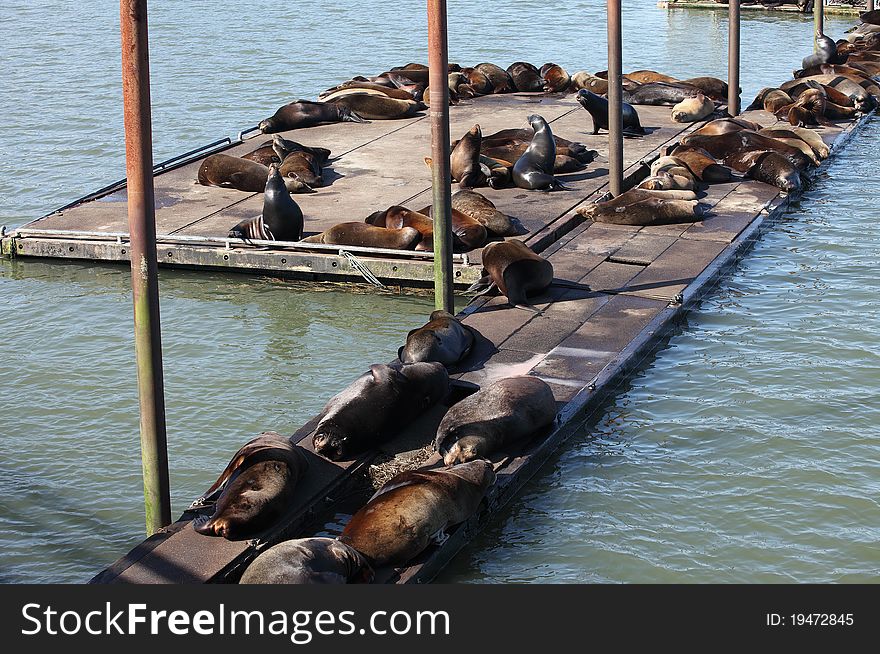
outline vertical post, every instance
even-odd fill
[[[729,18],[728,39],[729,43],[728,78],[728,114],[736,117],[740,112],[740,96],[739,92],[740,82],[740,0],[729,0]]]
[[[147,533],[151,534],[171,521],[160,326],[154,202],[147,12],[147,0],[120,0],[120,16],[122,51],[122,69],[128,208],[136,353],[140,410],[140,427]]]
[[[824,32],[824,0],[815,0],[813,9],[814,23],[814,51],[818,51],[818,39]]]
[[[430,117],[432,139],[432,180],[433,200],[432,209],[434,233],[435,308],[454,313],[452,254],[450,143],[446,0],[427,0],[428,26]]]
[[[608,84],[609,122],[609,184],[611,194],[616,197],[622,192],[623,174],[622,100],[622,42],[621,19],[621,0],[607,0],[608,56]]]
[[[866,7],[866,12],[874,11],[875,7],[874,6],[874,0],[867,0]]]

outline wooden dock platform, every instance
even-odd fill
[[[727,11],[728,5],[724,3],[720,3],[709,0],[658,0],[657,7],[667,9],[706,9]],[[824,6],[824,14],[830,14],[856,16],[865,11],[868,4],[864,1],[858,5],[846,4],[845,2],[833,3],[826,2]],[[758,2],[747,4],[741,4],[741,10],[746,11],[780,12],[787,13],[805,13],[795,5],[785,5],[763,4]],[[812,15],[812,11],[808,11],[805,15]]]
[[[796,197],[783,195],[774,187],[750,179],[710,185],[701,201],[712,206],[711,214],[699,222],[650,227],[608,225],[577,220],[563,194],[537,195],[513,190],[513,200],[529,201],[537,197],[555,203],[552,209],[533,206],[528,211],[556,218],[543,224],[532,223],[531,242],[543,238],[543,255],[553,263],[556,278],[588,284],[590,291],[555,285],[533,303],[544,311],[539,315],[505,308],[503,298],[477,298],[460,314],[465,323],[477,329],[484,337],[461,369],[450,370],[454,389],[445,404],[433,408],[386,445],[349,462],[330,462],[313,453],[309,437],[316,426],[314,419],[290,437],[306,449],[313,466],[298,489],[297,504],[272,528],[248,541],[233,542],[197,534],[188,523],[202,512],[212,513],[210,498],[198,502],[172,525],[147,540],[93,579],[97,583],[219,583],[236,581],[248,563],[265,548],[287,538],[338,534],[347,517],[373,493],[367,479],[371,464],[394,458],[416,457],[432,439],[446,408],[477,386],[499,378],[522,374],[536,375],[551,385],[559,410],[557,422],[536,437],[492,457],[498,478],[477,515],[450,530],[447,542],[432,546],[406,567],[378,569],[376,583],[421,583],[431,581],[453,556],[507,503],[565,439],[574,434],[661,342],[670,329]],[[864,119],[819,131],[834,155]],[[580,116],[560,106],[554,125],[563,137],[576,139]],[[773,115],[760,111],[745,113],[746,118],[767,125],[777,122]],[[638,151],[650,153],[648,140],[640,148],[628,140],[631,174]],[[647,107],[639,107],[646,117],[643,124],[654,125],[661,118]],[[439,466],[436,453],[420,466]],[[460,131],[472,117],[454,124]],[[425,202],[412,195],[409,206]],[[602,185],[592,187],[592,195],[601,192]],[[534,102],[522,97],[512,102]]]
[[[158,261],[163,266],[250,273],[312,280],[365,281],[350,259],[354,256],[385,284],[401,286],[430,286],[433,282],[433,253],[278,242],[266,250],[226,238],[228,230],[241,220],[261,213],[262,194],[199,185],[196,181],[199,165],[208,153],[246,154],[267,140],[266,135],[243,132],[238,139],[221,142],[193,156],[159,166],[155,178]],[[320,232],[340,222],[360,221],[373,212],[397,204],[418,209],[431,203],[431,177],[423,159],[430,154],[430,122],[422,115],[411,119],[375,121],[368,124],[340,123],[282,132],[286,138],[332,150],[333,161],[325,168],[326,186],[313,193],[294,196],[304,213],[306,235]],[[450,108],[451,136],[458,139],[477,122],[486,135],[502,129],[527,127],[526,116],[536,112],[548,120],[555,135],[583,143],[600,155],[582,171],[558,176],[574,190],[548,193],[516,189],[478,189],[502,211],[518,219],[525,233],[519,237],[539,252],[582,221],[573,211],[574,207],[607,191],[607,134],[592,135],[592,120],[571,95],[519,93],[478,97]],[[93,261],[128,262],[127,190],[122,182],[2,235],[2,253],[19,257],[41,257]],[[641,162],[650,162],[668,145],[699,126],[672,122],[669,107],[640,106],[641,123],[652,132],[645,137],[625,140],[625,165],[628,175],[638,174]],[[481,275],[479,250],[454,256],[455,282],[460,286],[469,285]]]

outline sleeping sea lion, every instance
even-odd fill
[[[484,226],[488,231],[497,236],[506,236],[515,235],[516,231],[509,216],[499,211],[491,201],[480,193],[470,190],[461,190],[452,195],[452,208],[471,217]]]
[[[513,81],[517,91],[524,92],[538,92],[543,90],[544,82],[538,69],[534,65],[527,62],[516,62],[507,67],[507,73]]]
[[[442,310],[436,310],[430,314],[429,322],[417,329],[410,331],[407,336],[405,345],[398,349],[398,356],[403,363],[436,361],[448,367],[456,365],[468,355],[474,342],[474,333],[471,328],[463,324],[451,314]]]
[[[260,554],[251,562],[239,581],[240,584],[327,584],[368,583],[372,581],[374,572],[363,556],[354,549],[336,539],[323,537],[313,537],[285,541],[271,547]]]
[[[388,229],[359,222],[346,222],[340,223],[321,233],[302,239],[303,242],[333,245],[343,245],[404,250],[415,248],[421,237],[420,233],[417,229],[410,227],[405,227],[401,229]]]
[[[199,184],[207,186],[216,186],[224,188],[232,188],[242,191],[256,193],[263,191],[270,173],[269,167],[257,162],[220,153],[210,155],[203,160],[198,170],[197,177]],[[289,191],[295,193],[308,193],[314,191],[309,186],[299,180],[292,178],[284,179],[284,184]]]
[[[361,95],[348,95],[331,100],[327,103],[346,107],[350,112],[369,120],[384,120],[408,118],[414,116],[423,106],[414,100],[399,100],[385,96]]]
[[[701,93],[693,97],[686,98],[674,106],[671,114],[672,120],[676,122],[696,122],[702,120],[715,111],[715,103],[710,99]]]
[[[488,63],[481,63],[473,67],[488,78],[492,85],[492,93],[496,94],[514,92],[516,88],[512,79],[507,71],[494,64]]]
[[[361,116],[353,112],[344,104],[317,102],[302,100],[297,100],[281,107],[271,117],[260,122],[259,129],[264,133],[273,133],[314,126],[323,123],[346,122],[369,122]]]

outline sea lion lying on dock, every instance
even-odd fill
[[[639,86],[631,90],[624,89],[622,95],[622,101],[634,105],[675,105],[686,99],[700,94],[700,90],[692,86],[687,86],[679,83],[675,84],[663,82],[651,82]]]
[[[695,186],[694,178],[676,175],[664,171],[660,171],[655,175],[651,175],[638,184],[637,188],[649,190],[693,190]]]
[[[726,160],[731,155],[738,152],[760,150],[770,150],[775,151],[787,158],[800,170],[806,169],[812,163],[801,151],[776,140],[749,130],[714,136],[707,136],[692,134],[681,139],[681,144],[701,148],[706,151],[717,160],[722,160],[726,165],[731,166]],[[745,172],[737,168],[733,167],[740,172]]]
[[[450,313],[438,309],[430,314],[429,322],[417,329],[412,330],[408,333],[405,345],[398,350],[398,356],[403,363],[435,361],[449,367],[458,364],[469,354],[475,338],[473,330],[462,323]]]
[[[292,444],[289,439],[274,432],[264,432],[240,448],[220,476],[208,490],[206,496],[222,488],[222,493],[216,501],[213,516],[195,519],[192,526],[197,532],[207,535],[215,535],[234,540],[252,535],[268,527],[284,513],[291,503],[297,483],[309,466],[300,448]]]
[[[704,119],[715,111],[715,103],[708,97],[701,93],[697,95],[683,100],[673,107],[671,115],[673,121],[678,122],[696,122]]]
[[[452,208],[474,219],[485,227],[493,236],[511,236],[517,233],[509,216],[498,210],[490,200],[476,191],[464,189],[452,194]]]
[[[480,503],[495,480],[495,475],[491,464],[484,460],[477,460],[444,469],[406,471],[392,478],[353,516],[339,537],[340,541],[356,549],[376,568],[387,565],[403,565],[424,551],[433,539],[442,543],[447,537],[445,530],[470,518],[479,508]]]
[[[507,69],[507,73],[513,81],[516,90],[522,92],[539,92],[543,90],[544,82],[537,67],[530,63],[521,61],[511,64]]]
[[[751,178],[774,186],[789,193],[797,191],[801,188],[802,182],[799,170],[784,156],[775,151],[758,149],[735,152],[725,158],[725,163]]]
[[[347,122],[370,122],[353,112],[344,104],[297,100],[281,107],[270,117],[260,122],[259,129],[264,133],[273,133],[308,127],[324,123]]]
[[[313,438],[313,445],[317,453],[333,461],[350,460],[358,454],[387,440],[421,414],[446,396],[449,384],[448,374],[443,364],[435,362],[420,362],[396,367],[382,364],[371,366],[370,370],[330,400],[321,413]]]
[[[591,116],[593,125],[592,135],[598,134],[600,129],[608,130],[609,123],[607,99],[588,90],[582,89],[577,92],[576,98],[578,102]],[[624,136],[642,136],[647,133],[641,125],[637,110],[625,101],[622,105],[622,132]]]
[[[299,241],[302,237],[304,221],[303,214],[299,206],[290,195],[276,163],[269,166],[269,174],[265,185],[262,212],[259,216],[241,221],[229,231],[228,237],[249,240]]]
[[[468,462],[478,458],[487,458],[501,450],[508,444],[527,437],[553,422],[557,413],[556,403],[551,388],[536,376],[515,376],[496,381],[454,404],[445,415],[438,428],[434,442],[434,450],[440,453],[446,465]]]
[[[415,249],[421,238],[421,234],[417,229],[410,227],[405,227],[401,229],[388,229],[359,222],[346,222],[340,223],[321,233],[302,239],[303,242],[333,245],[343,245],[404,250]]]
[[[577,209],[578,214],[597,222],[624,225],[646,226],[684,222],[693,222],[701,219],[705,215],[704,208],[696,199],[696,194],[692,191],[656,191],[634,188],[609,201],[596,203]]]
[[[571,77],[561,66],[551,63],[546,63],[540,70],[540,74],[543,81],[543,91],[547,93],[563,93],[568,92],[571,82]]]
[[[420,239],[415,247],[416,251],[433,251],[433,220],[425,214],[398,205],[394,205],[383,211],[377,211],[365,218],[365,223],[377,227],[395,230],[406,228],[415,228],[420,234]]]
[[[519,239],[509,239],[501,242],[492,242],[485,246],[482,253],[483,272],[484,276],[470,287],[467,291],[484,294],[496,289],[506,296],[511,307],[524,309],[534,312],[539,312],[527,300],[528,295],[539,295],[549,287],[553,279],[553,268],[551,263],[534,252]]]
[[[258,193],[264,190],[269,174],[269,168],[259,162],[219,153],[207,156],[202,162],[197,173],[197,182],[204,186],[217,186],[223,188],[230,188],[247,192]],[[284,186],[292,193],[306,193],[315,192],[308,185],[295,178],[284,179]]]
[[[369,583],[373,579],[374,572],[363,556],[353,548],[335,539],[323,537],[313,537],[284,541],[260,553],[250,564],[241,577],[239,584],[322,584]]]
[[[703,136],[714,135],[718,135],[745,130],[757,131],[761,129],[763,125],[738,117],[728,117],[717,119],[710,122],[691,133],[693,135],[699,135]]]
[[[725,166],[718,164],[715,158],[703,149],[696,147],[683,145],[675,148],[671,155],[685,164],[697,180],[706,183],[725,183],[731,181],[731,170]]]
[[[495,94],[514,92],[516,89],[514,82],[507,71],[492,63],[482,63],[474,66],[475,69],[485,75],[492,84],[492,93]]]
[[[603,95],[607,94],[608,84],[607,80],[596,76],[586,71],[579,71],[571,75],[570,88],[575,91],[585,89],[599,95]]]
[[[413,116],[423,108],[422,104],[413,100],[400,100],[384,96],[358,94],[333,98],[328,103],[347,108],[350,113],[371,120],[384,120],[408,118]]]

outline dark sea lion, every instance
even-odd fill
[[[280,107],[271,117],[260,122],[259,129],[264,133],[273,133],[308,127],[324,123],[345,122],[368,122],[362,117],[353,112],[345,104],[317,102],[303,100],[299,100]]]
[[[527,129],[504,129],[489,135],[484,135],[481,145],[492,145],[516,142],[528,145],[534,136],[534,131],[531,127]],[[554,135],[557,154],[564,154],[578,159],[584,163],[589,163],[596,157],[596,151],[588,149],[586,145]]]
[[[398,356],[403,363],[410,363],[436,361],[448,367],[456,365],[468,355],[474,342],[474,332],[451,314],[441,309],[430,313],[429,322],[417,329],[412,330],[408,333],[405,345],[398,350]]]
[[[725,159],[725,163],[733,168],[742,172],[750,178],[767,183],[787,192],[795,192],[801,188],[802,182],[798,169],[785,157],[774,151],[753,150],[734,153]]]
[[[220,153],[209,155],[204,159],[198,170],[197,177],[199,184],[207,186],[216,186],[224,188],[232,188],[243,191],[256,193],[264,191],[269,174],[269,167],[253,161]],[[288,190],[295,193],[313,192],[311,188],[298,180],[288,179],[283,181]]]
[[[593,92],[599,95],[606,95],[608,86],[607,80],[597,77],[585,71],[578,71],[572,75],[570,85],[572,90],[578,90],[585,89]]]
[[[277,163],[269,166],[269,175],[265,185],[262,212],[259,216],[243,220],[229,231],[228,237],[255,240],[299,241],[302,237],[304,220],[302,211],[290,195],[279,172]]]
[[[876,106],[876,102],[871,94],[859,84],[843,76],[829,75],[818,75],[792,80],[781,85],[780,89],[787,92],[795,88],[805,88],[809,85],[804,82],[813,81],[821,85],[834,87],[852,99],[854,108],[865,114]]]
[[[308,243],[320,243],[332,245],[346,245],[351,246],[406,250],[415,248],[421,237],[417,229],[410,227],[405,227],[401,229],[387,229],[359,222],[345,222],[340,223],[321,233],[301,240]]]
[[[543,91],[550,93],[560,93],[567,92],[571,83],[571,77],[561,66],[551,63],[546,63],[540,70],[540,74],[543,81]]]
[[[488,235],[485,226],[472,217],[452,207],[451,215],[453,239],[453,250],[457,252],[468,251],[482,247],[485,243]],[[433,219],[432,206],[429,205],[419,210],[419,212]]]
[[[328,160],[332,151],[326,148],[311,146],[306,146],[295,141],[286,139],[279,134],[273,134],[271,145],[276,155],[283,161],[291,152],[303,151],[307,152],[314,156],[317,162],[323,166]]]
[[[265,550],[252,561],[241,577],[239,584],[327,584],[368,583],[373,580],[374,572],[362,555],[353,548],[333,538],[319,537],[312,537],[285,541]]]
[[[659,105],[667,105],[672,106],[687,98],[695,96],[700,93],[698,88],[681,84],[673,84],[662,82],[651,82],[639,86],[631,91],[624,89],[622,96],[622,101],[630,104]]]
[[[748,130],[715,136],[705,136],[692,134],[681,139],[681,144],[702,148],[717,160],[722,160],[734,153],[738,152],[756,150],[770,150],[775,151],[789,159],[799,170],[805,170],[810,164],[809,159],[798,150],[773,139]]]
[[[679,146],[672,151],[672,155],[683,162],[698,180],[707,183],[725,183],[731,181],[731,173],[730,169],[717,163],[716,159],[703,149],[689,146]]]
[[[447,467],[481,458],[487,458],[501,450],[507,445],[530,436],[553,422],[557,413],[557,406],[551,389],[545,382],[535,376],[515,376],[496,381],[454,404],[445,415],[438,428],[434,442],[434,450],[440,453]]]
[[[508,93],[516,90],[514,83],[507,71],[494,64],[488,63],[481,63],[473,67],[484,74],[490,81],[492,85],[492,94]]]
[[[838,54],[836,42],[820,32],[816,34],[815,45],[816,52],[808,56],[803,59],[801,68],[805,69],[822,64],[841,64],[845,63],[846,58]]]
[[[416,84],[427,87],[429,83],[429,73],[428,69],[402,69],[383,72],[381,75],[391,80],[399,88],[405,86],[409,86]]]
[[[702,120],[707,117],[715,111],[715,102],[701,93],[693,97],[686,98],[679,103],[673,106],[671,114],[673,121],[678,122],[696,122]]]
[[[483,248],[482,259],[484,276],[469,288],[469,292],[477,291],[481,294],[491,292],[495,287],[505,296],[512,307],[538,312],[527,300],[528,295],[539,295],[549,287],[553,279],[553,268],[550,262],[536,254],[519,239],[509,239],[501,242],[491,242]]]
[[[322,166],[314,155],[304,150],[300,150],[288,154],[280,165],[279,171],[282,177],[295,179],[307,185],[311,188],[322,187],[324,183],[322,172]]]
[[[228,539],[239,539],[263,530],[279,518],[289,506],[297,484],[309,465],[299,447],[292,444],[289,439],[274,432],[264,432],[239,449],[218,479],[206,492],[206,498],[219,489],[223,489],[215,504],[215,511],[211,517],[193,521],[193,528],[201,534],[222,536]]]
[[[333,461],[350,460],[358,454],[387,440],[421,414],[446,396],[449,384],[448,373],[440,362],[421,362],[395,367],[382,364],[371,366],[370,370],[330,400],[321,413],[312,440],[317,453]]]
[[[591,115],[593,123],[593,135],[598,134],[600,129],[608,130],[608,100],[586,89],[582,89],[577,92],[576,98],[579,104]],[[623,129],[623,134],[627,136],[642,136],[646,133],[640,122],[637,111],[628,103],[622,103]]]
[[[864,23],[872,25],[880,25],[880,9],[866,12],[860,14],[859,19]]]
[[[460,190],[452,195],[452,208],[469,216],[484,226],[488,231],[497,236],[506,236],[515,235],[516,231],[509,216],[499,211],[491,201],[480,193],[470,190]]]
[[[527,118],[534,131],[534,135],[530,144],[523,155],[518,158],[512,169],[512,180],[517,187],[529,190],[570,190],[553,176],[556,157],[556,147],[552,132],[544,118],[536,114],[532,114]]]
[[[822,64],[799,70],[794,73],[794,78],[800,78],[817,76],[826,74],[833,75],[841,75],[852,79],[858,83],[867,80],[873,82],[873,73],[862,68],[860,64],[854,62],[851,64],[842,65],[828,64]]]
[[[781,109],[794,103],[794,99],[785,92],[780,89],[773,89],[769,88],[762,91],[755,100],[751,108],[762,109],[774,114]],[[754,105],[760,101],[760,104]]]
[[[720,102],[726,102],[728,98],[728,86],[726,82],[717,78],[704,76],[680,80],[680,83],[698,88],[704,95]]]
[[[474,68],[465,68],[461,71],[468,79],[468,83],[477,95],[487,95],[493,93],[493,85],[489,78],[482,72]]]
[[[422,108],[421,104],[413,100],[398,100],[393,98],[368,95],[349,95],[332,100],[327,104],[333,104],[345,106],[353,113],[370,120],[384,120],[408,118],[413,116]]]
[[[538,69],[532,64],[522,61],[511,64],[507,69],[507,73],[513,81],[517,91],[524,92],[537,92],[542,91],[544,82]]]
[[[358,550],[375,567],[404,564],[424,551],[433,539],[442,542],[446,537],[445,530],[468,519],[475,513],[495,478],[491,463],[484,460],[478,460],[444,469],[408,471],[393,477],[349,521],[338,540]]]
[[[476,124],[457,142],[450,155],[450,168],[453,181],[457,181],[462,188],[470,188],[487,185],[491,173],[482,167],[480,161],[482,134],[480,125]]]

